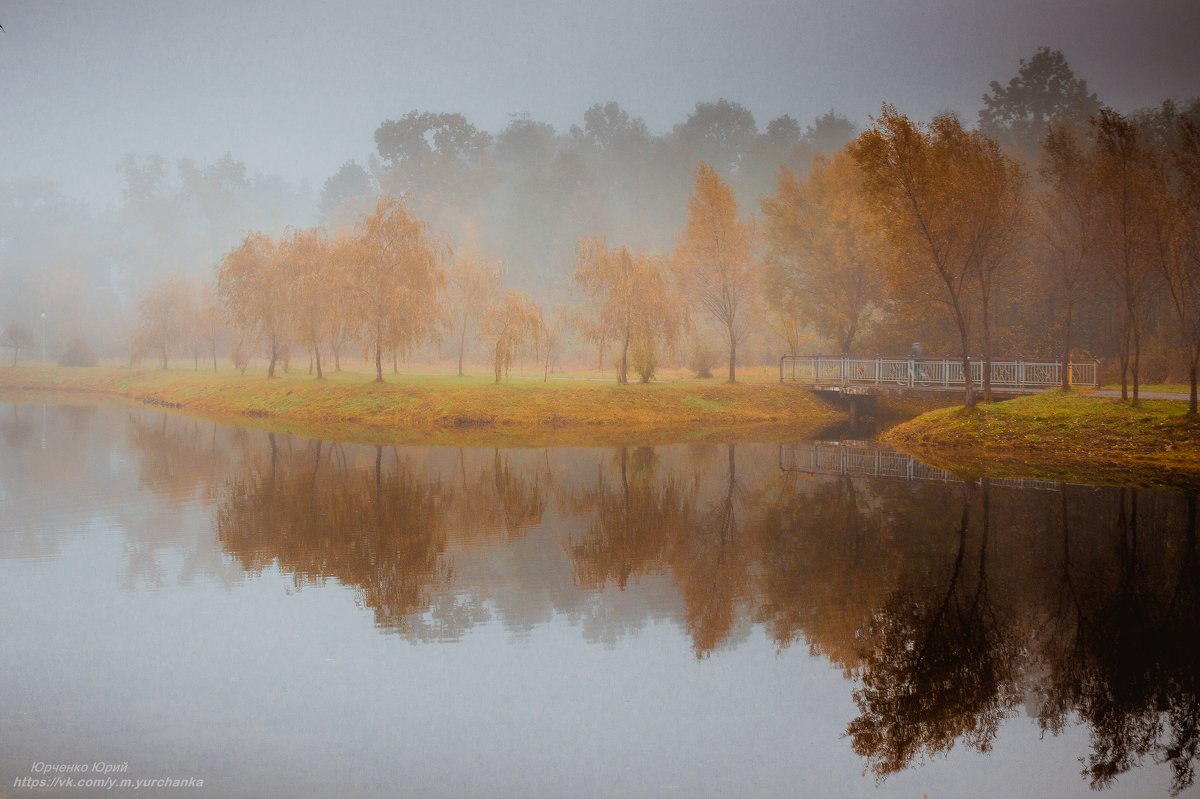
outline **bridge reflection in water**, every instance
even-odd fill
[[[965,482],[962,478],[949,471],[925,464],[902,452],[880,447],[872,442],[848,441],[836,442],[806,441],[780,445],[779,460],[780,470],[787,473],[840,476],[863,476],[954,484]],[[990,478],[991,487],[1028,489],[1048,491],[1061,491],[1063,484],[1059,482],[1018,478]]]

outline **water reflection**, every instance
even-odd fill
[[[227,585],[273,568],[289,575],[296,590],[333,582],[350,588],[381,630],[415,641],[455,641],[493,619],[522,635],[558,613],[580,627],[585,637],[611,645],[664,618],[686,632],[697,660],[737,646],[759,626],[780,651],[799,644],[843,673],[857,713],[844,727],[850,745],[878,781],[959,747],[988,752],[1008,719],[1026,713],[1050,736],[1083,724],[1090,738],[1081,776],[1094,788],[1109,788],[1134,766],[1165,763],[1174,794],[1193,786],[1200,736],[1197,686],[1200,578],[1195,495],[1123,488],[1041,484],[1029,491],[1011,483],[892,479],[784,468],[778,446],[757,444],[537,450],[363,447],[229,428],[153,413],[51,410],[50,447],[44,458],[33,445],[39,409],[10,406],[0,422],[2,502],[8,523],[0,523],[0,555],[51,556],[63,545],[40,520],[47,514],[96,512],[95,496],[112,495],[101,507],[126,530],[129,588],[161,585],[170,579],[164,552],[182,552],[181,583],[206,572]],[[144,513],[124,501],[134,492],[153,492],[164,504]]]

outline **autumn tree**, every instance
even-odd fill
[[[250,232],[241,243],[223,258],[218,267],[217,278],[217,290],[223,307],[244,338],[256,340],[266,345],[269,358],[268,377],[274,377],[276,364],[289,346],[288,337],[290,317],[287,286],[278,264],[278,246],[268,235],[258,232]]]
[[[493,341],[493,360],[495,383],[499,384],[503,374],[506,378],[513,361],[522,354],[537,354],[540,342],[539,338],[544,326],[543,314],[538,306],[531,301],[521,292],[509,289],[504,296],[488,310],[483,322],[484,333]]]
[[[593,320],[605,337],[617,342],[620,349],[617,373],[617,383],[628,383],[631,349],[646,381],[652,373],[660,348],[675,346],[682,320],[672,293],[668,271],[662,260],[642,255],[631,255],[625,247],[608,248],[603,237],[591,237],[578,242],[576,264],[572,277],[573,282],[588,298],[590,306],[583,314]]]
[[[880,118],[850,146],[850,153],[864,173],[863,193],[891,246],[887,275],[891,290],[911,301],[939,303],[946,308],[959,338],[967,407],[975,406],[975,393],[970,370],[972,316],[988,305],[988,283],[996,278],[993,270],[1011,262],[1012,238],[1020,209],[1013,208],[1021,191],[1021,172],[985,135],[965,130],[956,116],[940,115],[927,125],[917,125],[885,103]]]
[[[674,264],[682,283],[699,304],[724,331],[729,351],[729,382],[736,382],[737,345],[744,339],[748,331],[749,313],[756,298],[757,278],[752,257],[755,235],[753,224],[739,218],[738,204],[732,192],[709,163],[701,163],[694,172],[694,189],[689,200],[686,224],[676,249]]]
[[[212,360],[214,373],[218,371],[217,358],[217,345],[226,333],[224,316],[215,289],[211,283],[205,283],[198,291],[192,335],[195,341],[208,347]]]
[[[1154,216],[1161,211],[1156,205],[1157,182],[1161,179],[1156,155],[1144,140],[1136,125],[1113,109],[1104,108],[1093,120],[1093,135],[1097,155],[1095,193],[1100,209],[1101,227],[1105,234],[1101,239],[1101,263],[1123,309],[1120,355],[1122,399],[1130,399],[1128,383],[1132,377],[1132,400],[1134,405],[1138,403],[1141,349],[1145,308],[1154,275],[1152,260]]]
[[[501,272],[498,262],[476,255],[468,255],[454,259],[448,271],[450,294],[448,303],[449,309],[448,320],[453,326],[453,333],[457,339],[458,349],[458,376],[463,376],[463,366],[466,338],[481,323],[499,288]]]
[[[1190,388],[1189,403],[1189,415],[1197,415],[1197,374],[1200,361],[1200,120],[1193,116],[1181,118],[1178,122],[1179,143],[1174,154],[1174,165],[1177,175],[1175,199],[1179,220],[1180,241],[1178,257],[1170,259],[1165,277],[1180,324],[1189,359],[1188,367]]]
[[[872,309],[879,303],[882,286],[881,249],[860,195],[862,176],[852,159],[843,153],[831,159],[816,158],[806,181],[785,167],[780,167],[776,195],[761,199],[765,220],[766,278],[771,288],[768,301],[780,314],[797,313],[810,322],[817,332],[834,342],[844,356],[849,354],[862,333]]]
[[[33,346],[35,341],[33,332],[25,325],[17,320],[6,325],[0,337],[0,346],[8,347],[13,350],[12,366],[17,366],[19,350]]]
[[[1046,187],[1039,200],[1041,210],[1040,231],[1048,256],[1045,263],[1062,304],[1062,360],[1064,365],[1070,363],[1075,303],[1081,286],[1094,271],[1099,231],[1098,209],[1095,199],[1093,165],[1090,155],[1068,127],[1056,126],[1050,129],[1043,140],[1043,155],[1040,173]],[[1061,388],[1068,391],[1070,385],[1069,369],[1063,366]]]
[[[681,336],[689,325],[688,314],[680,300],[666,259],[660,256],[639,254],[633,257],[633,277],[637,288],[630,346],[630,364],[644,384],[651,380],[663,357],[677,351],[680,345]]]
[[[175,276],[153,287],[139,299],[139,326],[133,337],[131,360],[137,360],[140,356],[154,352],[160,356],[163,370],[167,369],[170,350],[186,345],[194,311],[195,299],[190,285],[183,277]]]
[[[382,382],[382,355],[385,350],[407,353],[419,342],[436,334],[441,317],[440,300],[446,281],[443,265],[446,258],[445,248],[430,236],[427,225],[415,217],[407,208],[402,198],[385,198],[378,200],[375,213],[365,218],[360,227],[359,262],[353,272],[351,284],[362,325],[360,333],[363,343],[373,351],[378,382]]]
[[[340,356],[345,345],[358,337],[359,321],[356,315],[356,298],[353,288],[356,271],[361,260],[359,252],[362,244],[358,237],[347,232],[343,232],[327,243],[328,259],[323,271],[326,291],[325,301],[328,307],[329,323],[326,327],[328,348],[333,357],[335,371],[340,371]]]
[[[314,227],[305,229],[290,228],[279,245],[279,259],[288,294],[287,299],[295,334],[313,353],[317,379],[324,379],[320,347],[329,338],[330,328],[336,321],[331,314],[334,309],[329,301],[330,285],[330,250],[323,230]]]
[[[543,382],[547,382],[550,369],[559,356],[563,341],[563,332],[568,326],[568,317],[565,309],[560,308],[550,319],[546,319],[544,315],[537,338],[539,342],[539,350],[538,357],[543,370]]]
[[[991,402],[992,328],[994,305],[1001,283],[1013,281],[1022,266],[1025,237],[1029,224],[1026,190],[1026,175],[1017,163],[1003,153],[994,139],[976,134],[971,136],[958,163],[970,192],[962,208],[968,216],[970,229],[970,259],[978,293],[983,351],[982,387],[985,401]]]

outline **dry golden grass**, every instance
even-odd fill
[[[961,406],[932,411],[889,430],[883,440],[929,462],[981,470],[986,466],[988,473],[1093,481],[1147,484],[1200,485],[1200,421],[1187,417],[1185,402],[1165,400],[1143,400],[1136,408],[1120,400],[1083,396],[1078,392],[1053,392],[982,406],[969,412]]]
[[[119,367],[69,368],[39,365],[0,369],[0,389],[10,391],[90,392],[203,415],[210,418],[341,439],[418,443],[591,444],[632,442],[651,443],[695,439],[798,438],[841,417],[801,388],[774,383],[662,382],[622,385],[594,380],[516,378],[498,385],[483,377],[419,374],[389,375],[382,385],[361,372],[336,373],[318,381],[296,371],[269,380],[260,372],[169,370]]]

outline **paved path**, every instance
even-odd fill
[[[1149,392],[1139,391],[1139,399],[1170,400],[1189,401],[1189,393]],[[1107,397],[1119,398],[1122,393],[1118,390],[1095,390],[1086,392],[1086,396]]]

